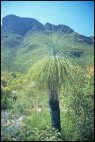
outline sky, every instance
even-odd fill
[[[48,23],[46,22],[56,25],[61,24],[66,25],[73,29],[76,32],[83,35],[88,36],[94,36],[94,2],[92,1],[2,1],[1,4],[1,19],[7,15],[12,14],[22,17],[25,17],[34,18],[43,24]]]

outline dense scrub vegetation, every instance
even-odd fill
[[[68,86],[68,91],[67,89],[65,90],[61,88],[60,99],[61,120],[62,130],[61,134],[55,130],[51,128],[50,127],[50,116],[48,108],[48,99],[47,90],[45,90],[39,91],[36,87],[34,82],[28,82],[27,84],[27,79],[25,75],[17,72],[13,72],[9,73],[7,72],[2,74],[2,87],[1,85],[2,93],[1,91],[2,99],[1,106],[2,104],[1,122],[2,126],[1,127],[2,140],[8,141],[25,141],[23,140],[32,141],[30,140],[38,141],[36,140],[42,141],[46,140],[47,141],[60,141],[64,140],[69,141],[77,140],[82,141],[93,141],[94,139],[94,130],[93,109],[93,99],[94,101],[93,94],[93,74],[90,68],[89,70],[84,73],[78,72],[78,77],[75,85],[71,88],[71,86]],[[12,91],[16,90],[17,100],[13,102],[13,95]]]

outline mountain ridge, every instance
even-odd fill
[[[8,15],[3,18],[2,21],[1,34],[3,38],[3,35],[7,33],[7,34],[9,33],[13,34],[11,33],[19,35],[23,37],[28,33],[29,35],[29,32],[32,33],[36,31],[40,31],[41,33],[41,31],[47,33],[55,31],[61,32],[63,34],[70,34],[74,33],[74,40],[77,42],[86,42],[88,44],[92,44],[94,43],[94,39],[93,41],[94,38],[91,38],[92,36],[89,37],[81,35],[77,33],[72,29],[69,26],[60,24],[56,25],[49,23],[47,23],[44,25],[37,20],[33,18],[20,17],[12,14],[13,15]]]
[[[6,16],[2,19],[2,32],[14,32],[18,34],[24,35],[26,33],[31,29],[35,27],[36,28],[38,27],[37,31],[38,29],[39,31],[39,29],[43,31],[44,30],[48,30],[46,29],[51,30],[61,30],[65,29],[66,30],[67,28],[67,33],[70,33],[74,31],[69,27],[65,25],[59,24],[60,25],[56,25],[49,23],[47,23],[44,25],[37,20],[33,18],[20,17],[15,15],[8,15]],[[25,29],[25,32],[20,32],[17,31],[18,27],[18,24],[22,29],[22,26],[24,31]],[[26,25],[28,24],[28,29]],[[21,31],[21,29],[19,30]]]
[[[27,30],[23,33],[19,33],[21,34],[24,34],[34,27],[37,27],[41,29],[42,30],[48,29],[49,30],[61,30],[62,33],[62,31],[63,30],[63,32],[70,33],[74,32],[74,30],[68,26],[63,24],[61,24],[55,25],[47,22],[45,25],[40,22],[37,20],[33,18],[21,17],[20,17],[12,14],[8,15],[2,18],[2,26],[1,30],[4,32],[6,32],[8,30],[9,33],[9,29],[11,31],[15,29],[17,28],[15,27],[18,23],[20,27],[20,23],[22,28],[23,25],[26,29]],[[27,26],[29,26],[28,30],[26,25],[30,22],[31,23]],[[67,28],[68,31],[67,32],[66,31]],[[26,22],[24,25],[25,20]],[[91,37],[90,35],[88,38]],[[65,28],[65,30],[64,30],[63,29]],[[14,29],[13,28],[14,25]],[[79,35],[81,35],[80,33]],[[86,35],[85,37],[87,37]]]

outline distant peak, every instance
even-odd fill
[[[66,33],[70,34],[71,33],[75,31],[68,26],[60,24],[59,25],[55,25],[48,23],[46,23],[44,27],[46,30],[51,30],[60,31],[60,29],[62,33]]]
[[[5,32],[14,32],[16,34],[24,35],[30,30],[36,29],[37,30],[43,30],[43,24],[42,24],[38,21],[36,19],[30,18],[21,17],[11,14],[6,16],[2,19],[2,31]]]
[[[13,14],[9,14],[11,15],[8,15],[4,17],[1,19],[5,18],[4,19],[8,17],[13,17],[11,18],[16,17],[20,18],[20,17]]]

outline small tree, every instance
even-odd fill
[[[33,45],[38,46],[39,46],[39,50],[38,51],[40,56],[41,53],[42,58],[33,65],[29,72],[29,79],[31,74],[31,79],[36,82],[36,85],[40,87],[38,88],[44,88],[44,87],[48,89],[49,98],[49,102],[51,121],[51,126],[57,129],[58,129],[59,132],[61,132],[60,115],[59,98],[60,97],[58,97],[61,86],[64,86],[65,90],[69,85],[69,83],[73,83],[75,74],[74,69],[75,65],[73,64],[76,63],[71,58],[69,55],[69,52],[66,51],[66,47],[68,47],[65,42],[65,47],[64,44],[64,38],[65,38],[62,34],[57,32],[52,32],[54,33],[42,34],[37,34],[33,35],[32,42]],[[73,63],[71,62],[73,61]]]

